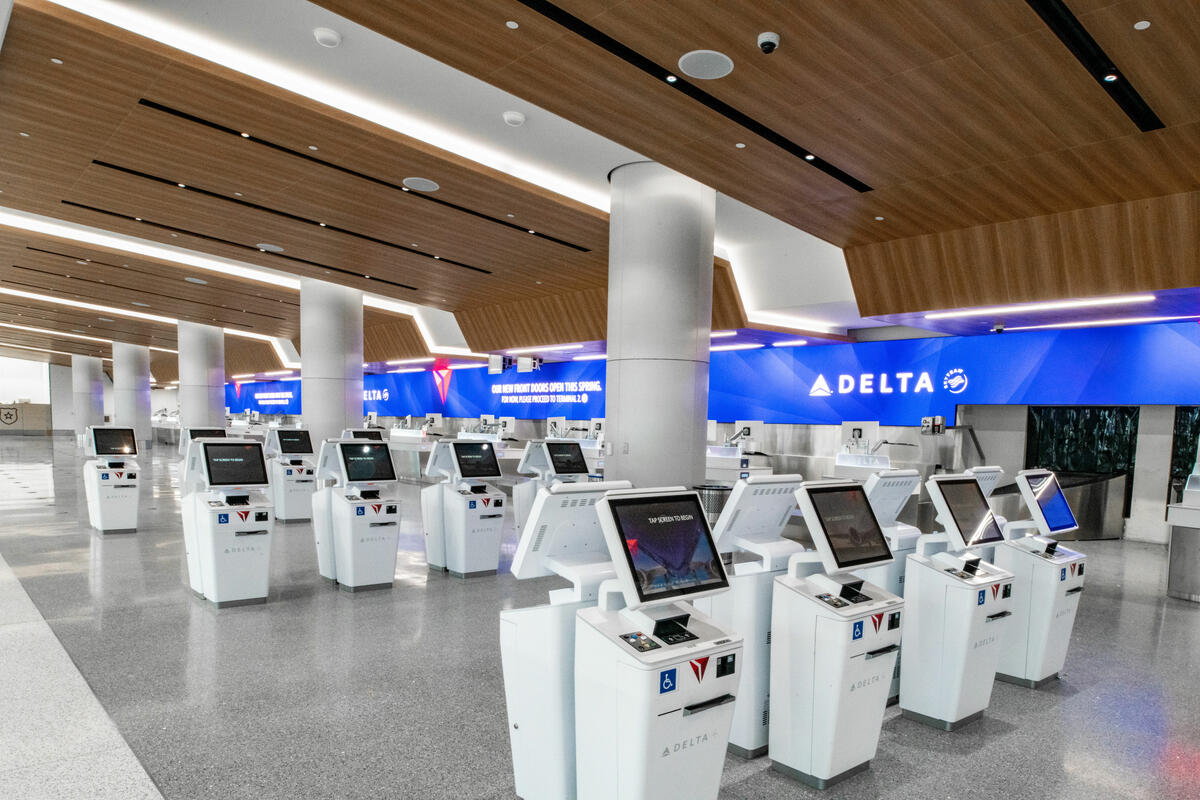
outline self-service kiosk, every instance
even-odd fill
[[[921,483],[921,477],[919,471],[908,469],[880,471],[871,475],[866,482],[864,488],[877,521],[883,532],[893,556],[892,562],[856,571],[862,578],[896,595],[903,597],[907,556],[914,553],[921,533],[919,529],[906,523],[899,522],[897,518]],[[900,689],[900,659],[897,658],[895,671],[890,684],[889,702],[898,701]]]
[[[513,507],[514,521],[518,531],[523,529],[539,489],[555,482],[575,482],[588,480],[589,469],[579,441],[530,441],[526,445],[517,467],[518,473],[535,475],[532,479],[518,483],[513,487]]]
[[[1006,541],[996,547],[996,564],[1014,574],[1014,596],[1012,628],[998,666],[997,679],[1032,688],[1038,688],[1056,679],[1064,664],[1084,583],[1086,556],[1064,547],[1051,537],[1076,530],[1078,525],[1054,473],[1047,470],[1024,470],[1017,475],[1016,482],[1022,498],[1032,517],[1029,522],[1010,522],[1004,529]]]
[[[274,428],[269,431],[266,446],[271,482],[271,496],[277,521],[306,520],[312,518],[312,500],[315,487],[316,469],[311,459],[314,454],[310,431],[298,428]]]
[[[511,570],[516,579],[537,578],[556,574],[572,582],[570,587],[550,591],[548,605],[500,612],[500,640],[516,793],[523,800],[562,800],[576,795],[576,772],[574,671],[576,611],[596,605],[598,586],[615,574],[595,509],[596,502],[609,490],[632,488],[628,481],[585,483],[555,483],[539,488],[529,517],[523,528]]]
[[[90,426],[85,435],[85,454],[91,458],[84,465],[84,485],[90,525],[102,533],[131,532],[137,528],[139,501],[138,493],[140,468],[135,460],[138,452],[134,429],[111,426]]]
[[[743,636],[743,653],[739,694],[734,708],[729,750],[745,758],[759,757],[767,751],[768,733],[773,584],[776,577],[785,573],[790,557],[800,552],[810,555],[805,570],[816,571],[820,566],[814,551],[808,551],[801,543],[782,537],[796,505],[795,492],[804,482],[800,475],[768,475],[738,479],[714,527],[714,539],[725,564],[730,586],[728,592],[694,600],[693,605],[723,628],[736,631]]]
[[[504,517],[505,497],[503,492],[485,480],[502,477],[493,442],[484,441],[442,440],[436,444],[426,465],[426,476],[442,478],[441,483],[421,489],[421,500],[427,559],[430,568],[463,578],[495,574],[499,564],[499,548]]]
[[[376,441],[385,441],[384,432],[382,428],[350,428],[342,431],[340,439],[362,439]]]
[[[905,579],[905,598],[908,614],[901,658],[900,706],[904,716],[944,730],[953,730],[980,718],[989,703],[999,660],[1005,648],[1013,608],[1014,574],[983,560],[973,551],[1002,541],[1002,534],[974,475],[936,475],[925,483],[945,533],[922,535],[915,554],[909,555]],[[928,546],[943,542],[948,550],[927,555]]]
[[[855,570],[886,566],[893,558],[863,486],[855,481],[818,481],[803,483],[795,493],[825,572],[802,577],[792,569],[774,581],[773,634],[771,660],[769,752],[774,769],[821,790],[866,769],[876,752],[901,636],[903,598],[851,574]],[[791,565],[804,566],[804,555],[793,555]]]
[[[985,498],[990,498],[999,484],[1004,474],[1003,468],[999,466],[978,466],[965,469],[964,474],[975,477]],[[995,563],[996,545],[991,545],[978,549],[977,553],[983,560]],[[994,514],[997,525],[1003,533],[1007,524],[1007,520],[998,514]]]
[[[268,496],[269,478],[261,442],[241,439],[199,438],[191,441],[185,458],[181,510],[190,587],[194,592],[220,607],[266,602],[268,594],[270,554],[274,517],[272,505]]]
[[[327,440],[322,445],[317,468],[318,488],[312,499],[314,535],[317,551],[319,573],[345,591],[351,592],[392,587],[398,552],[399,524],[399,506],[393,492],[397,477],[387,443],[364,438]]]
[[[601,585],[597,606],[577,611],[575,674],[577,796],[582,800],[644,800],[668,798],[714,800],[718,794],[740,675],[742,636],[721,627],[685,601],[728,590],[728,580],[697,492],[674,488],[610,493],[597,503],[597,511],[617,576]]]

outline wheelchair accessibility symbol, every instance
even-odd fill
[[[677,687],[676,674],[676,668],[660,671],[659,693],[663,694],[675,691]]]

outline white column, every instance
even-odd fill
[[[715,220],[715,191],[658,164],[641,162],[621,166],[611,173],[610,254],[608,297],[606,412],[606,477],[631,480],[635,486],[694,485],[704,481]]]
[[[303,278],[301,286],[301,331],[302,419],[312,432],[315,447],[320,440],[336,437],[346,427],[361,427],[363,415],[363,317],[362,292],[318,280]]]
[[[218,327],[180,321],[178,325],[179,408],[182,427],[224,427],[225,384],[224,331]]]
[[[1169,487],[1174,427],[1175,406],[1143,406],[1139,408],[1138,428],[1133,473],[1126,478],[1133,481],[1130,517],[1125,520],[1124,533],[1126,539],[1157,544],[1166,544],[1168,540],[1168,527],[1165,518]]]
[[[71,362],[74,420],[76,435],[82,435],[88,426],[102,424],[104,420],[104,378],[102,370],[102,362],[100,358],[80,355],[72,355]]]
[[[113,374],[114,424],[134,428],[136,436],[142,447],[150,447],[152,432],[150,418],[151,411],[150,392],[150,368],[149,349],[143,346],[117,342],[113,346]]]

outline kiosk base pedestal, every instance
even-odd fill
[[[453,577],[463,579],[467,579],[471,578],[497,575],[499,571],[495,569],[487,570],[483,570],[461,573],[448,568],[446,571]]]
[[[393,588],[393,582],[384,582],[375,584],[351,586],[338,583],[338,587],[341,591],[349,593],[356,593],[360,592],[387,589]]]
[[[121,529],[111,529],[105,530],[95,529],[97,533],[105,536],[115,534],[122,535],[136,533],[137,529],[135,528],[123,528]]]
[[[903,717],[926,725],[934,728],[946,731],[954,731],[966,726],[982,718],[985,713],[981,710],[969,715],[959,720],[951,722],[927,716],[913,711],[902,709],[901,713]]]
[[[1030,689],[1040,689],[1053,682],[1059,680],[1059,673],[1055,673],[1040,680],[1035,680],[1003,674],[998,672],[995,679],[1008,683]]]
[[[219,609],[262,604],[268,602],[266,597],[245,599],[216,602],[211,603],[215,608]]]
[[[764,755],[768,752],[768,746],[763,746],[752,749],[747,749],[731,743],[728,746],[728,752],[743,759],[750,760],[756,759]]]
[[[772,761],[772,769],[792,779],[814,788],[823,790],[848,778],[865,771],[870,767],[870,761],[864,762],[830,778],[824,779],[810,775],[780,763]]]

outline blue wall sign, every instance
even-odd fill
[[[959,404],[1113,405],[1188,405],[1200,402],[1200,325],[1190,322],[1112,328],[1025,332],[870,343],[719,352],[711,354],[709,418],[724,422],[756,418],[768,423],[837,424],[844,420],[876,420],[886,425],[918,425],[922,416],[940,415],[953,422]],[[547,363],[539,372],[490,375],[486,369],[432,370],[419,373],[370,375],[364,379],[364,411],[390,417],[439,412],[445,416],[473,418],[485,413],[531,420],[561,415],[574,420],[604,416],[605,361]],[[300,414],[299,380],[227,385],[226,402],[232,411],[258,410],[264,413]]]

